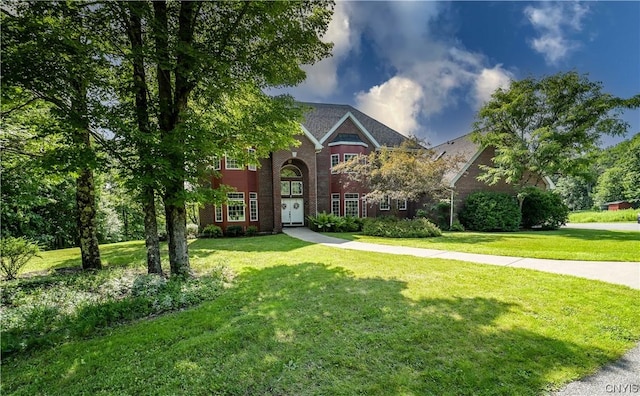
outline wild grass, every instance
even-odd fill
[[[255,238],[196,240],[190,246],[193,268],[204,272],[222,259],[238,274],[235,285],[213,300],[190,309],[111,329],[108,333],[86,340],[72,340],[66,344],[4,359],[2,371],[2,394],[31,395],[115,394],[342,395],[436,394],[441,395],[539,395],[595,371],[599,366],[619,357],[640,339],[640,311],[636,310],[640,291],[605,283],[521,269],[498,267],[451,261],[349,251],[308,244],[282,235]],[[103,246],[103,256],[128,262],[137,262],[143,245],[116,244]],[[78,263],[78,257],[65,256],[66,264]],[[54,265],[60,265],[59,256],[52,253]]]
[[[633,222],[637,221],[637,217],[640,212],[640,209],[625,209],[627,210],[607,211],[587,211],[573,212],[569,214],[569,222],[574,223],[609,222]]]
[[[483,254],[563,260],[640,262],[640,233],[632,231],[618,231],[567,229],[561,229],[554,231],[525,231],[509,233],[451,232],[444,232],[442,236],[430,238],[386,238],[365,236],[359,233],[331,233],[330,236],[351,240],[373,243]]]

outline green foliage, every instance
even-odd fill
[[[185,279],[178,277],[167,279],[158,275],[144,275],[133,269],[109,269],[101,272],[58,274],[9,282],[3,285],[2,303],[3,323],[2,351],[3,357],[20,352],[99,334],[101,330],[149,316],[182,309],[215,299],[233,282],[234,275],[227,267],[217,264],[210,273],[198,277]]]
[[[228,237],[236,237],[243,236],[244,234],[244,230],[242,226],[238,225],[230,225],[229,227],[228,225],[224,232],[224,235]]]
[[[636,222],[638,213],[640,213],[639,209],[625,209],[627,210],[607,211],[609,210],[599,211],[586,211],[570,213],[568,217],[569,222],[574,223],[610,222]]]
[[[322,212],[315,216],[310,216],[307,218],[309,223],[309,228],[314,231],[323,232],[356,232],[361,230],[363,225],[363,219],[350,216],[343,217],[335,215],[331,213]]]
[[[473,139],[479,144],[497,148],[492,166],[482,166],[484,173],[480,178],[493,185],[500,180],[518,186],[524,186],[534,178],[544,175],[584,176],[590,173],[591,158],[585,154],[597,151],[602,134],[623,135],[629,125],[621,119],[622,107],[634,105],[630,102],[624,101],[602,92],[602,83],[589,81],[587,77],[574,72],[560,73],[540,79],[528,78],[518,81],[512,81],[508,89],[498,89],[479,111],[474,126]]]
[[[420,209],[416,212],[416,216],[426,218],[435,224],[441,229],[448,229],[450,222],[450,202],[446,201],[441,201],[430,205],[426,204],[425,207],[428,205],[428,210]]]
[[[449,230],[451,231],[458,232],[462,232],[466,230],[459,220],[456,219],[452,224]]]
[[[636,134],[632,139],[624,141],[613,147],[603,151],[599,165],[604,169],[598,178],[594,194],[594,200],[596,205],[600,205],[606,202],[625,200],[634,203],[640,203],[640,134]]]
[[[366,186],[369,192],[365,195],[368,203],[379,203],[389,199],[415,201],[425,196],[434,197],[439,197],[445,192],[447,187],[443,175],[457,168],[461,163],[461,157],[455,156],[435,159],[434,151],[425,149],[417,139],[413,138],[404,141],[400,147],[392,148],[384,147],[379,150],[374,150],[364,158],[359,156],[348,162],[342,162],[333,169],[336,172],[345,175],[345,184],[354,183]]]
[[[556,187],[554,191],[561,196],[563,203],[571,210],[583,210],[591,208],[593,205],[593,200],[590,195],[591,186],[592,184],[583,179],[569,176],[565,177],[562,177],[555,183]]]
[[[258,233],[258,227],[253,225],[249,225],[251,226],[248,226],[245,232],[245,235],[250,237],[252,236],[256,236]]]
[[[535,187],[531,187],[524,190],[524,199],[522,209],[522,227],[526,229],[537,227],[547,230],[557,229],[562,225],[566,224],[569,212],[569,208],[562,202],[562,198],[553,191],[544,191]]]
[[[213,224],[209,224],[203,228],[201,236],[208,238],[218,238],[223,236],[222,228],[218,226]]]
[[[374,219],[366,219],[362,231],[364,235],[385,237],[390,238],[423,238],[441,236],[442,234],[439,228],[428,220],[423,218],[409,219],[401,219],[389,216],[390,217],[382,217]]]
[[[505,193],[489,192],[476,192],[468,196],[459,215],[460,220],[466,229],[476,231],[514,231],[518,230],[521,222],[521,214],[518,203],[515,197]]]
[[[17,238],[9,236],[0,237],[0,269],[4,277],[9,280],[15,279],[19,272],[31,258],[37,256],[40,250],[38,245],[23,238]]]
[[[191,239],[195,238],[197,236],[198,232],[198,225],[193,223],[190,223],[186,225],[186,227],[187,237]]]

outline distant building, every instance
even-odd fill
[[[602,204],[603,210],[614,211],[619,210],[630,209],[633,207],[631,203],[626,201],[616,201],[612,202],[609,202]]]

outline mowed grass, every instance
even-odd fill
[[[627,210],[607,211],[587,211],[573,212],[569,214],[569,223],[575,223],[608,222],[633,222],[637,221],[637,217],[640,212],[640,209],[625,209]]]
[[[640,233],[632,231],[617,231],[566,229],[561,229],[554,231],[525,231],[510,233],[450,232],[444,232],[442,237],[428,238],[387,238],[367,236],[357,233],[328,233],[325,235],[351,240],[372,243],[483,254],[563,260],[640,262]]]
[[[308,244],[282,235],[264,237],[195,241],[189,246],[194,269],[201,272],[223,260],[238,273],[236,285],[217,298],[196,308],[113,329],[109,334],[3,360],[1,394],[32,395],[124,394],[131,395],[221,394],[230,395],[539,395],[592,372],[620,356],[640,339],[640,291],[620,286],[533,271],[460,262],[349,251]],[[144,248],[141,242],[102,246],[104,259],[112,265],[144,266]],[[79,264],[79,258],[54,252],[44,252],[42,260],[55,266]]]

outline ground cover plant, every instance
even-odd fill
[[[640,209],[624,209],[626,210],[608,211],[587,211],[573,212],[569,214],[569,223],[609,222],[633,222],[637,221],[637,217],[640,212]]]
[[[419,238],[406,238],[398,239],[392,238],[372,237],[357,233],[339,233],[330,235],[340,238],[365,242],[472,253],[565,260],[604,261],[627,261],[636,262],[640,261],[640,239],[637,232],[631,231],[614,231],[570,229],[562,229],[553,231],[523,231],[507,233],[455,232],[445,232],[439,237],[423,239]]]
[[[310,244],[281,235],[250,238],[194,240],[190,245],[194,269],[206,271],[223,259],[238,275],[234,286],[215,299],[197,307],[110,330],[108,334],[4,359],[1,394],[193,394],[264,395],[351,394],[538,395],[556,388],[569,381],[588,374],[621,355],[640,339],[640,314],[636,306],[640,290],[576,278],[514,268],[495,267],[447,260],[425,259],[344,250]],[[136,262],[144,245],[116,244],[103,247],[105,257]]]
[[[365,220],[362,232],[364,235],[375,236],[390,238],[426,238],[439,236],[442,234],[440,229],[434,224],[425,218],[407,219],[400,219],[396,217],[388,216]]]

